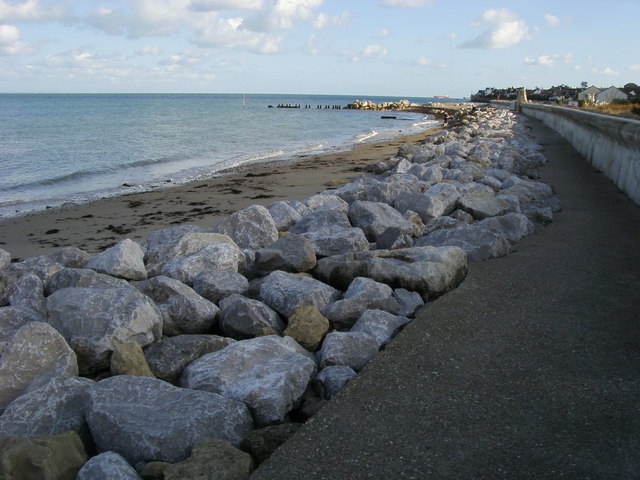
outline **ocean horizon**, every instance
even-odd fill
[[[116,93],[112,94],[16,93],[0,95],[0,218],[7,218],[69,203],[82,203],[106,197],[156,189],[219,176],[220,172],[256,162],[290,161],[310,155],[347,150],[360,143],[382,141],[428,129],[439,123],[431,116],[400,111],[394,119],[383,119],[380,111],[344,110],[345,106],[357,99],[379,102],[405,99],[419,104],[443,100],[429,97],[357,97],[349,95],[197,94]],[[302,108],[276,108],[291,104]]]

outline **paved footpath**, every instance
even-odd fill
[[[470,265],[468,276],[459,288],[433,302],[333,400],[255,472],[251,479],[520,479],[619,480],[640,478],[640,208],[601,174],[595,171],[566,141],[534,119],[529,121],[550,162],[542,171],[543,179],[553,185],[564,207],[553,223],[517,243],[515,252],[506,257]]]

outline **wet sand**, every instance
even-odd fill
[[[324,155],[297,156],[294,163],[282,165],[271,163],[249,165],[214,179],[176,186],[150,192],[136,193],[100,200],[85,204],[64,206],[0,222],[0,247],[10,253],[14,261],[52,252],[59,248],[69,246],[77,247],[91,253],[99,252],[127,237],[141,242],[152,231],[183,224],[195,224],[207,230],[222,217],[253,204],[269,205],[277,200],[299,200],[328,189],[338,187],[362,173],[366,166],[395,155],[399,146],[405,143],[418,143],[440,128],[394,139],[388,142],[359,145],[352,150]]]

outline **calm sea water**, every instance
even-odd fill
[[[356,99],[351,96],[149,94],[8,94],[0,96],[0,217],[9,217],[50,206],[157,188],[215,176],[216,172],[251,162],[293,158],[300,155],[349,149],[357,143],[382,140],[427,129],[436,123],[433,118],[411,113],[399,114],[397,120],[381,119],[380,112],[316,109],[315,105],[346,105]],[[314,108],[289,109],[268,108],[280,104],[311,104]],[[413,102],[424,103],[434,100],[429,98],[409,98]],[[377,102],[396,98],[366,97]]]

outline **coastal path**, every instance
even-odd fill
[[[550,162],[541,171],[542,178],[554,187],[563,207],[552,223],[518,242],[515,252],[505,257],[469,265],[469,274],[460,287],[429,304],[351,383],[252,474],[252,479],[524,479],[619,480],[640,478],[640,208],[584,160],[565,140],[537,121],[531,120],[532,130]]]

